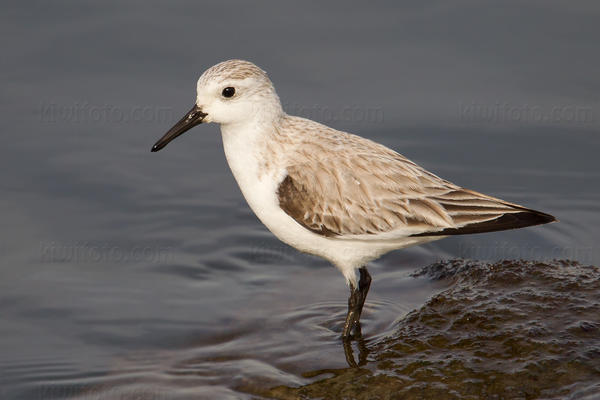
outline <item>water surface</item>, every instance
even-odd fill
[[[487,345],[474,342],[465,354],[451,344],[487,331],[477,324],[452,331],[417,319],[442,299],[448,308],[465,300],[465,292],[481,288],[490,301],[501,304],[512,283],[500,280],[497,291],[467,275],[455,274],[458,283],[414,272],[442,260],[471,259],[476,272],[507,259],[526,259],[534,263],[509,263],[507,269],[518,268],[519,287],[533,296],[522,312],[529,315],[546,304],[556,282],[555,267],[571,279],[588,274],[592,283],[599,263],[600,190],[597,154],[599,146],[598,6],[509,2],[497,7],[471,2],[433,4],[381,2],[365,5],[308,2],[301,5],[253,4],[127,2],[92,5],[62,2],[6,5],[1,17],[5,56],[0,67],[4,85],[1,97],[4,140],[0,178],[3,227],[0,242],[0,397],[10,399],[160,399],[280,397],[342,395],[334,386],[351,379],[346,396],[393,393],[411,379],[413,389],[447,390],[464,399],[484,392],[512,396],[515,376],[490,380],[493,371],[507,371],[514,359],[473,367],[471,358]],[[158,154],[148,152],[155,140],[192,105],[196,78],[208,67],[228,58],[248,58],[268,71],[288,111],[380,141],[455,183],[556,215],[561,223],[509,232],[457,237],[389,254],[369,266],[374,279],[363,318],[364,341],[351,347],[359,368],[350,368],[339,336],[348,294],[341,275],[324,261],[300,253],[278,242],[250,212],[226,165],[217,126],[199,126]],[[559,375],[537,375],[522,397],[550,396],[545,385],[553,379],[569,393],[593,393],[594,363],[569,364],[559,357],[550,365],[550,348],[538,353],[517,340],[515,358],[523,351],[529,363],[575,369],[571,379],[556,380]],[[580,358],[597,350],[598,313],[569,321],[566,351]],[[593,299],[598,291],[581,283],[561,291],[563,310]],[[415,329],[424,329],[437,343],[407,348]],[[544,312],[531,320],[552,326],[560,316]],[[402,370],[424,358],[432,369]],[[459,368],[435,363],[445,357],[459,363]],[[539,261],[550,278],[537,275],[535,263]],[[490,321],[501,319],[504,311],[491,309]],[[473,313],[486,311],[471,303]]]

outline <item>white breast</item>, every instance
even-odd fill
[[[251,129],[245,130],[236,129],[229,131],[224,125],[221,130],[226,158],[236,180],[246,200],[251,208],[266,226],[268,215],[274,212],[277,205],[276,190],[278,182],[276,178],[277,173],[276,169],[267,170],[264,168],[263,153],[257,133]]]
[[[263,139],[258,131],[254,129],[230,129],[226,126],[221,127],[226,158],[236,180],[249,206],[265,226],[282,241],[300,250],[327,258],[326,253],[326,238],[311,232],[301,226],[280,208],[277,193],[277,189],[286,174],[285,165],[278,165],[276,158],[265,163],[264,157],[269,156]]]

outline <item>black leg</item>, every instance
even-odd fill
[[[350,338],[351,332],[355,324],[356,320],[356,306],[358,299],[358,290],[352,285],[350,285],[350,296],[348,300],[348,309],[346,318],[342,334],[342,339],[346,340]]]
[[[344,340],[350,338],[353,328],[358,327],[361,314],[371,283],[371,278],[365,266],[359,269],[360,277],[358,284],[358,288],[356,288],[352,285],[349,287],[351,292],[348,301],[348,311],[344,325],[342,336]]]
[[[360,302],[358,306],[358,311],[357,324],[359,321],[360,317],[370,286],[372,280],[370,275],[365,267],[361,267],[359,270],[360,274],[359,285],[360,298]]]

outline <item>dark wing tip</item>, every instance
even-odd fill
[[[435,232],[427,232],[411,235],[412,236],[443,236],[482,233],[521,228],[555,222],[558,220],[553,216],[539,211],[524,209],[516,213],[506,213],[497,218],[487,221],[474,223],[458,228],[448,228]]]

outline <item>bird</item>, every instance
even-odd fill
[[[433,174],[392,149],[368,139],[332,128],[311,120],[287,114],[266,72],[249,60],[232,59],[217,64],[207,69],[197,81],[195,105],[152,146],[151,152],[157,152],[183,133],[202,123],[218,123],[220,127],[224,151],[229,166],[249,206],[259,219],[278,239],[300,251],[322,257],[337,267],[344,277],[350,291],[347,313],[340,337],[346,341],[356,337],[360,329],[360,318],[372,279],[367,269],[368,263],[391,251],[452,236],[506,230],[544,224],[556,221],[554,216],[458,186]]]

